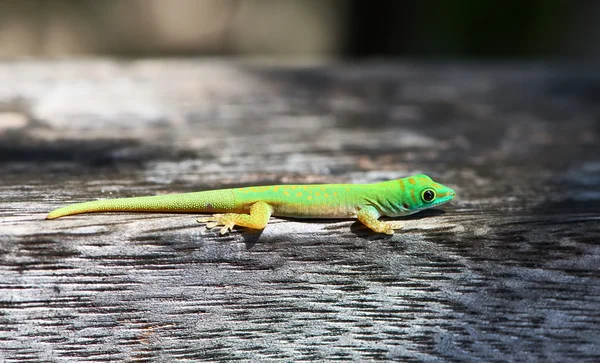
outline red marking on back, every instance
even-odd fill
[[[410,184],[415,185],[416,183],[417,182],[413,179],[415,178],[410,177],[408,180]]]
[[[401,190],[404,192],[406,188],[405,187],[404,181],[403,179],[399,179],[398,181],[400,185]]]

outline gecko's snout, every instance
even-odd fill
[[[448,200],[453,200],[457,195],[455,191],[454,190],[450,190],[448,194]]]
[[[453,200],[456,196],[456,192],[452,189],[447,187],[443,187],[446,189],[440,194],[438,194],[439,204],[444,203]]]

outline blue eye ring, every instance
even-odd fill
[[[430,203],[434,201],[436,197],[436,193],[434,189],[428,188],[421,192],[421,199],[426,203]]]

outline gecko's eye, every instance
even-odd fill
[[[428,203],[432,202],[435,198],[436,197],[436,193],[435,190],[431,189],[426,189],[422,191],[421,196],[422,200],[427,203]]]

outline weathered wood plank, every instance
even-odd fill
[[[508,361],[595,361],[600,359],[600,140],[598,91],[600,72],[577,65],[373,64],[306,66],[286,66],[217,62],[159,60],[155,61],[17,62],[0,64],[0,280],[0,361],[64,361],[285,360]],[[407,218],[405,230],[391,237],[375,235],[353,221],[301,221],[274,219],[260,235],[241,230],[224,237],[203,230],[193,215],[99,214],[44,221],[45,213],[58,205],[97,198],[181,192],[255,184],[337,182],[371,182],[403,176],[423,171],[458,191],[457,202]]]

